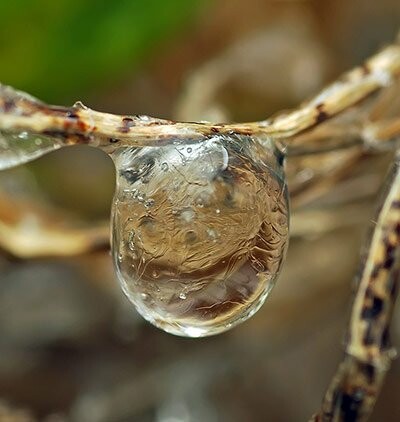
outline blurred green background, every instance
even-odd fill
[[[170,39],[189,26],[199,9],[206,4],[206,0],[187,1],[183,0],[150,0],[146,1],[118,0],[109,1],[101,0],[24,0],[4,1],[0,1],[0,74],[2,82],[12,85],[29,92],[49,102],[69,103],[77,98],[102,89],[109,84],[133,71],[139,64],[155,53],[156,49],[166,45]]]

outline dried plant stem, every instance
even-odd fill
[[[277,141],[283,141],[282,148],[286,140],[319,124],[361,101],[381,88],[391,85],[400,77],[400,44],[392,44],[383,49],[360,66],[344,75],[337,81],[326,88],[318,95],[289,113],[259,122],[236,124],[184,123],[153,118],[146,116],[121,116],[93,111],[79,103],[70,108],[49,106],[25,94],[15,91],[9,87],[0,85],[0,129],[4,131],[25,131],[54,137],[66,144],[86,143],[100,147],[111,153],[118,146],[132,146],[159,145],[164,142],[177,141],[190,138],[200,138],[220,134],[238,134],[272,138]],[[399,125],[396,121],[391,127],[391,137],[399,133]]]
[[[3,250],[12,255],[24,259],[55,256],[56,257],[63,257],[79,255],[89,252],[109,249],[109,224],[97,225],[92,227],[63,229],[59,228],[39,227],[35,230],[28,230],[22,227],[8,226],[4,223],[0,221],[0,251]]]
[[[392,170],[388,178],[386,195],[376,220],[376,224],[369,245],[368,251],[363,263],[358,282],[357,290],[351,312],[344,359],[340,365],[324,399],[320,412],[312,417],[314,421],[364,421],[370,415],[381,387],[385,374],[389,368],[391,359],[394,355],[394,351],[391,347],[389,339],[389,328],[397,292],[398,277],[400,268],[400,156],[398,153]]]

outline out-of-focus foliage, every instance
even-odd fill
[[[106,81],[112,81],[121,73],[129,71],[160,42],[184,26],[205,1],[165,0],[42,0],[1,0],[0,5],[0,77],[1,81],[32,93],[49,101],[70,101],[99,86]]]

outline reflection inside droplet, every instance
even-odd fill
[[[113,253],[119,279],[126,294],[145,318],[166,331],[179,335],[200,337],[222,332],[251,316],[262,304],[270,291],[280,270],[288,239],[288,202],[286,184],[273,147],[267,143],[261,144],[253,138],[233,136],[228,137],[216,136],[209,139],[177,145],[173,143],[159,147],[127,148],[117,150],[113,156],[117,170],[117,186],[113,208]]]

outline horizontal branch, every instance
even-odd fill
[[[78,103],[71,107],[49,106],[26,94],[16,91],[9,86],[0,85],[0,129],[3,133],[24,131],[58,139],[65,145],[83,143],[99,147],[110,153],[120,146],[130,146],[161,145],[167,142],[192,139],[199,139],[217,134],[229,135],[234,134],[267,137],[277,140],[286,140],[321,123],[363,100],[376,91],[390,85],[400,77],[400,44],[392,44],[383,49],[360,66],[345,74],[337,81],[330,85],[309,101],[290,112],[259,122],[232,124],[197,122],[177,122],[138,115],[116,115],[94,111]],[[395,125],[393,130],[399,129]]]

